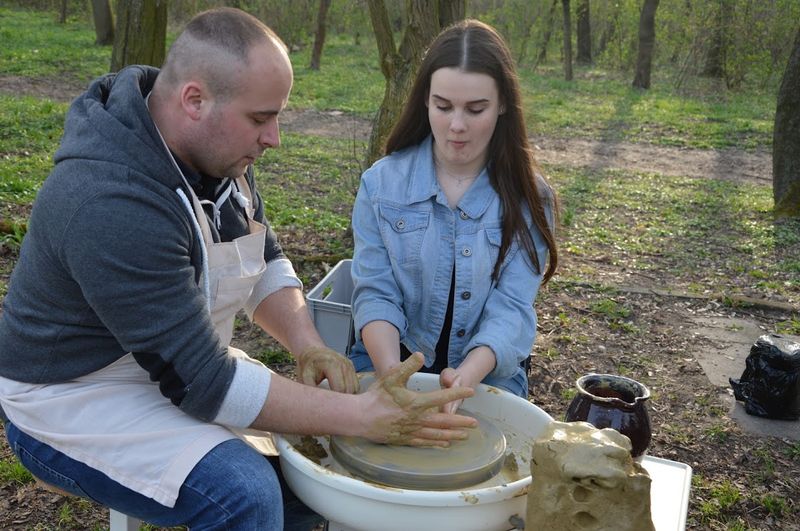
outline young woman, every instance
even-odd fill
[[[536,334],[536,316],[533,305],[539,287],[553,275],[558,261],[555,234],[557,195],[541,175],[529,147],[521,106],[519,83],[508,47],[494,29],[480,21],[464,20],[444,30],[432,43],[421,65],[401,117],[387,141],[386,155],[363,174],[353,213],[355,245],[352,273],[354,283],[353,308],[357,339],[350,355],[357,371],[375,370],[381,376],[412,352],[421,351],[425,357],[425,371],[439,373],[442,387],[475,386],[481,381],[527,397],[527,363]],[[450,403],[447,409],[456,409],[459,403]]]

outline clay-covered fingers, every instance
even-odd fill
[[[419,408],[434,408],[438,410],[443,406],[451,402],[457,401],[461,401],[474,395],[474,390],[469,387],[460,387],[456,387],[423,393],[417,393],[414,398],[414,407]]]
[[[339,362],[324,368],[324,372],[329,384],[330,389],[334,391],[350,394],[358,393],[359,389],[359,381],[351,361],[349,359],[342,357]]]
[[[430,446],[447,447],[453,441],[466,440],[469,435],[469,429],[477,426],[477,420],[467,416],[440,413],[431,410],[412,419],[408,419],[402,424],[402,428],[394,431],[387,442],[394,444],[417,446]]]
[[[359,381],[351,361],[347,358],[333,350],[325,347],[311,347],[303,352],[298,359],[298,371],[301,382],[307,385],[317,386],[323,379],[328,379],[329,387],[334,391],[352,394],[359,390]]]
[[[456,413],[461,406],[463,400],[459,400],[448,403],[441,407],[441,410],[443,413],[452,414]]]
[[[450,430],[461,431],[465,434],[464,428],[473,428],[477,426],[477,421],[474,417],[463,415],[437,412],[435,413],[430,413],[420,419],[424,429],[444,430],[446,431]]]
[[[399,365],[380,378],[386,387],[401,387],[405,388],[409,378],[423,366],[424,362],[424,355],[420,352],[415,352]]]
[[[447,447],[454,441],[463,440],[467,439],[469,434],[464,430],[447,430],[432,428],[422,428],[411,434],[412,438],[407,443],[408,446],[424,446]]]

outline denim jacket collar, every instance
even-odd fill
[[[433,138],[430,134],[420,145],[409,176],[409,191],[408,198],[409,204],[425,201],[432,197],[436,197],[436,201],[447,206],[447,201],[442,190],[437,181],[433,159]],[[461,199],[457,208],[473,219],[481,217],[485,213],[495,194],[490,183],[487,168],[485,167]]]

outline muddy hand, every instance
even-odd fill
[[[409,378],[422,366],[424,358],[421,353],[415,353],[404,362],[379,379],[371,386],[370,391],[377,392],[379,401],[390,410],[386,424],[382,426],[383,436],[377,439],[390,444],[420,446],[449,446],[450,440],[463,440],[469,435],[465,428],[474,428],[478,422],[471,417],[438,412],[443,405],[472,396],[474,392],[470,387],[457,387],[422,393],[409,390],[406,386]]]
[[[310,347],[300,354],[297,361],[299,377],[303,384],[317,386],[323,379],[327,378],[330,390],[352,394],[359,390],[359,382],[352,363],[349,359],[333,350],[326,347]]]

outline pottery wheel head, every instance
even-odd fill
[[[422,448],[377,444],[358,437],[332,436],[330,446],[333,457],[350,472],[367,480],[393,487],[421,490],[450,490],[471,486],[491,478],[501,470],[506,449],[506,439],[501,430],[490,420],[476,413],[460,410],[459,414],[475,417],[479,426],[469,431],[468,440],[452,442],[449,448]]]

